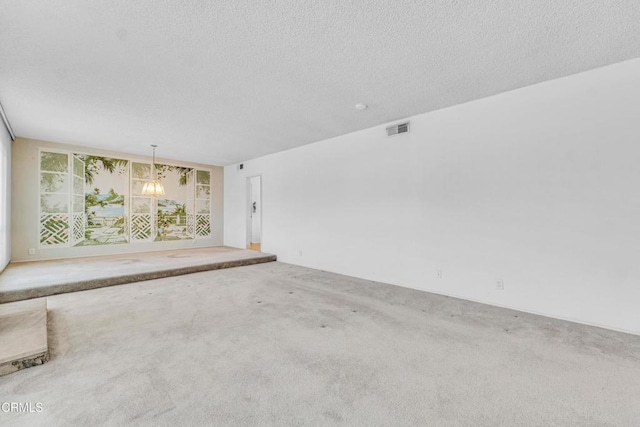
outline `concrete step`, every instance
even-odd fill
[[[49,357],[49,352],[47,338],[47,307],[46,298],[4,304],[0,304],[0,377],[16,371],[45,363]]]

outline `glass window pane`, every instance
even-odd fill
[[[74,182],[73,187],[74,185],[73,193],[78,194],[84,195],[85,190],[84,185],[84,179],[79,177],[74,177]]]
[[[79,159],[75,156],[73,158],[73,165],[74,175],[80,176],[84,176],[84,162]]]
[[[73,199],[73,212],[75,213],[79,213],[84,211],[84,196],[76,195]]]
[[[210,201],[206,200],[198,200],[196,203],[196,212],[199,213],[210,213]]]
[[[151,169],[150,164],[146,164],[133,162],[132,165],[132,178],[137,179],[150,179]]]
[[[210,197],[210,186],[206,186],[198,185],[196,188],[196,198],[201,199],[209,199]]]
[[[64,194],[45,194],[41,196],[41,213],[68,213],[69,208],[68,203],[68,196]]]
[[[133,181],[132,184],[132,195],[138,196],[142,195],[142,191],[145,181]]]
[[[197,184],[211,185],[210,184],[210,173],[211,172],[207,171],[198,170],[197,172],[197,176],[196,180]]]
[[[68,168],[68,154],[45,152],[41,152],[40,167],[41,171],[60,172],[67,172]]]
[[[151,207],[151,199],[149,198],[145,198],[135,197],[133,198],[132,199],[132,212],[135,213],[150,213]]]
[[[60,174],[54,173],[48,173],[44,172],[41,173],[40,186],[40,191],[50,193],[68,193],[68,184],[67,175]]]

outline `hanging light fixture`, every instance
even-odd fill
[[[142,191],[142,195],[149,196],[158,196],[165,195],[165,190],[162,184],[157,178],[157,175],[155,169],[155,149],[158,145],[152,144],[151,146],[153,149],[153,158],[151,166],[151,180],[144,183]]]

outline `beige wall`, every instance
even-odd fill
[[[11,259],[10,247],[11,243],[11,155],[12,142],[9,134],[3,125],[0,124],[0,272],[4,269]]]
[[[150,162],[151,157],[133,155],[125,153],[23,138],[17,138],[13,145],[12,162],[12,198],[11,257],[12,261],[36,260],[136,252],[197,247],[216,246],[223,244],[223,168],[214,166],[160,158],[155,159],[158,163],[166,162],[173,165],[208,169],[212,170],[212,238],[176,241],[135,243],[99,246],[56,248],[39,248],[39,217],[38,213],[39,183],[39,148],[66,150],[93,155],[122,158],[137,161]],[[35,255],[29,255],[29,248],[35,249]]]

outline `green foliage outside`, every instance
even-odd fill
[[[168,229],[170,225],[175,223],[175,218],[169,216],[164,212],[158,209],[157,214],[157,220],[158,234],[157,236],[158,240],[166,240]]]
[[[157,179],[161,180],[166,177],[166,172],[171,172],[175,171],[180,175],[178,185],[183,186],[187,185],[187,179],[188,173],[193,170],[192,168],[175,166],[159,164],[155,164],[155,170],[157,175]]]
[[[112,174],[115,173],[123,174],[128,172],[128,160],[122,159],[116,159],[98,156],[84,155],[78,157],[85,162],[85,169],[84,173],[85,177],[85,182],[90,185],[93,184],[96,175],[100,170],[101,167],[105,170]]]

